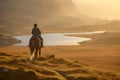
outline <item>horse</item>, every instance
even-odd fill
[[[40,57],[41,55],[41,49],[42,47],[41,42],[42,42],[40,38],[35,36],[33,36],[33,38],[30,42],[29,46],[30,50],[30,56],[31,54],[30,59],[31,60],[32,60]],[[38,52],[39,52],[39,53],[38,54]]]

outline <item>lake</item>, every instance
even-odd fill
[[[64,46],[77,45],[81,45],[78,43],[82,43],[80,42],[91,40],[91,38],[83,37],[79,37],[65,36],[66,35],[82,34],[98,34],[105,33],[105,31],[95,31],[91,32],[87,32],[73,33],[48,33],[42,34],[42,35],[44,42],[44,46]],[[14,45],[21,46],[27,46],[29,42],[29,40],[32,35],[23,35],[19,36],[12,36],[15,38],[22,41],[20,42],[22,43],[18,43]]]

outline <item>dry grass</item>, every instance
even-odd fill
[[[41,58],[34,61],[32,62],[28,60],[30,59],[24,59],[23,56],[17,56],[21,54],[17,54],[16,56],[12,54],[11,55],[7,53],[0,53],[1,58],[0,59],[0,79],[3,80],[27,80],[25,79],[34,80],[32,79],[37,80],[104,80],[119,80],[120,78],[120,73],[107,72],[107,71],[97,69],[89,67],[89,66],[84,65],[79,62],[73,62],[66,60],[62,59],[58,59],[54,57],[56,56],[50,58],[49,56],[49,59],[47,55],[47,57],[42,57],[42,61]]]
[[[42,56],[48,55],[52,55],[52,54],[56,55],[57,58],[66,58],[72,61],[75,60],[79,61],[83,64],[85,64],[89,65],[93,67],[96,67],[109,70],[114,71],[120,71],[120,64],[119,66],[120,62],[119,60],[120,56],[120,46],[118,45],[113,45],[109,46],[101,45],[97,46],[89,45],[86,46],[85,45],[81,46],[74,46],[52,47],[46,47],[42,49]],[[11,47],[4,47],[0,48],[0,52],[2,52],[10,54],[17,56],[20,55],[18,56],[23,56],[29,58],[29,53],[30,55],[29,48],[27,47],[13,46]]]

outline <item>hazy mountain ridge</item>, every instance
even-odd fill
[[[57,12],[57,10],[60,10],[58,5],[60,5],[56,3],[56,0],[45,0],[47,1],[41,0],[30,0],[32,1],[26,0],[27,1],[21,0],[8,0],[6,1],[1,1],[1,7],[0,5],[1,9],[1,13],[3,13],[5,15],[9,15],[10,17],[10,15],[14,16],[18,15],[16,16],[24,16],[22,15],[27,16],[38,16],[42,17],[43,15],[48,14],[49,11],[49,15],[51,13]]]
[[[83,26],[83,28],[85,28],[87,30],[94,30],[92,31],[98,30],[112,32],[120,32],[120,21],[118,20],[113,20],[109,21],[105,21],[104,23],[100,24],[93,25]]]
[[[74,32],[79,31],[90,31],[99,30],[103,30],[103,29],[107,30],[110,28],[104,28],[107,26],[102,27],[101,23],[107,22],[109,21],[104,21],[97,19],[85,16],[86,15],[81,14],[72,1],[73,0],[30,0],[32,1],[26,0],[27,1],[21,0],[1,0],[0,3],[0,23],[0,32],[4,34],[26,34],[31,33],[31,29],[34,23],[38,23],[40,27],[43,32],[56,32],[54,31],[63,32],[70,32],[70,31]],[[94,27],[96,26],[100,26],[100,27]],[[91,26],[91,24],[95,24]],[[109,26],[109,23],[108,24]]]
[[[26,0],[27,1],[21,0],[1,0],[0,3],[0,10],[1,8],[0,15],[0,29],[1,33],[9,33],[7,34],[15,33],[14,31],[18,32],[23,31],[27,33],[29,33],[30,30],[34,23],[37,23],[43,26],[43,27],[40,28],[43,30],[47,30],[45,29],[53,27],[51,28],[55,29],[54,28],[66,27],[64,28],[69,27],[69,28],[83,25],[87,24],[88,21],[86,20],[82,20],[85,18],[77,18],[76,15],[79,15],[84,16],[80,14],[76,7],[73,3],[72,0],[30,0],[32,1]],[[8,29],[10,30],[7,30]]]

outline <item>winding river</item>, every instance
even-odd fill
[[[44,46],[66,46],[75,45],[79,45],[80,42],[91,40],[91,38],[83,37],[79,37],[65,36],[66,35],[82,34],[100,34],[106,32],[104,31],[94,31],[92,32],[87,32],[73,33],[47,33],[42,35],[44,42]],[[14,45],[21,46],[27,46],[30,38],[32,35],[22,35],[20,36],[12,36],[15,38],[22,41],[20,42],[22,43],[18,43]]]

